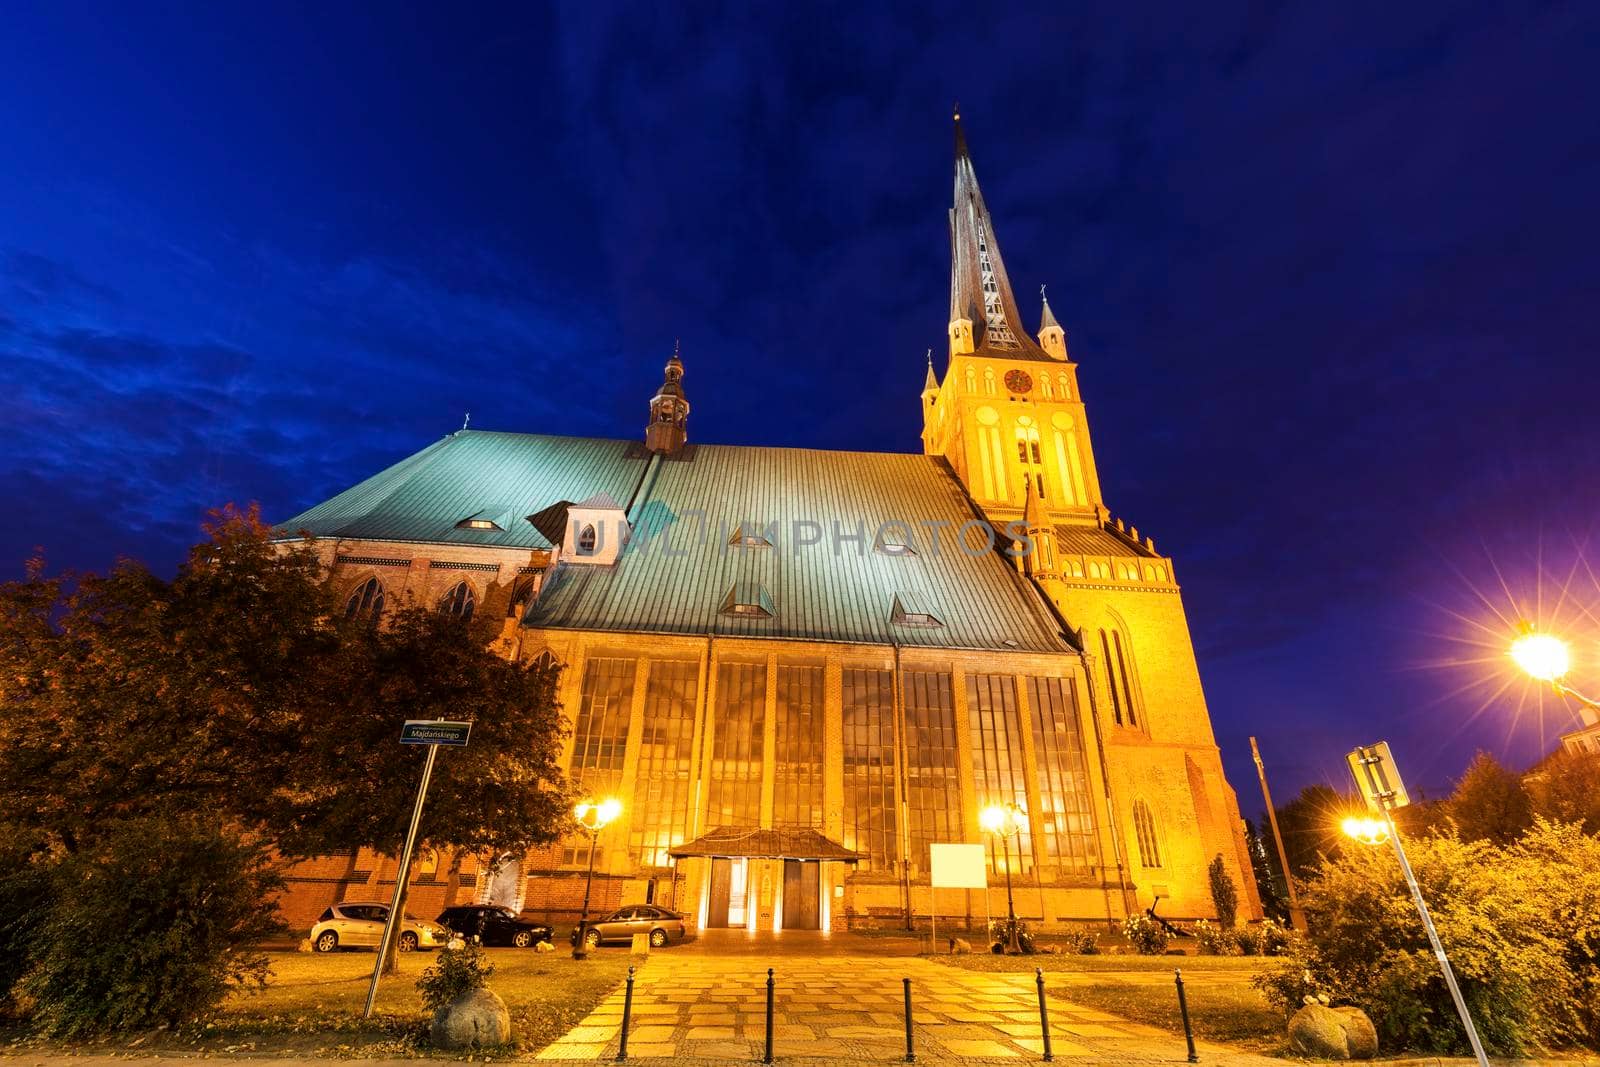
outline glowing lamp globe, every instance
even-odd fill
[[[994,833],[1003,832],[1006,820],[1006,814],[1005,809],[997,805],[993,805],[983,809],[979,816],[980,825],[983,830]]]
[[[1519,668],[1538,681],[1553,682],[1567,674],[1570,664],[1570,655],[1566,643],[1552,635],[1529,630],[1518,637],[1511,644],[1510,655]]]

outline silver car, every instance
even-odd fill
[[[378,948],[389,913],[389,906],[381,903],[344,902],[325,909],[310,934],[310,941],[316,952],[331,952],[345,948]],[[452,935],[444,927],[406,914],[398,929],[396,947],[400,953],[445,946]]]

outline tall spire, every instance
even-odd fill
[[[996,357],[1018,359],[1050,359],[1022,330],[1020,315],[1002,259],[994,227],[980,189],[960,119],[959,107],[955,114],[955,165],[954,200],[950,215],[952,264],[950,320],[952,325],[952,350],[980,351],[988,350]],[[957,336],[965,333],[956,323],[970,323],[970,346],[961,343]]]
[[[663,382],[650,402],[650,419],[647,425],[645,445],[650,451],[667,454],[675,453],[687,443],[687,419],[690,408],[681,383],[684,371],[679,353],[678,344],[675,340],[674,353],[665,366]]]
[[[925,379],[924,394],[935,393],[939,390],[939,383],[933,367],[931,355],[931,349],[929,349],[927,356],[927,367]]]
[[[1040,290],[1042,305],[1041,323],[1037,336],[1040,345],[1046,353],[1058,360],[1067,360],[1067,355],[1064,332],[1052,312],[1045,291],[1045,286],[1041,285]]]

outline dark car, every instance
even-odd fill
[[[437,923],[464,938],[478,937],[482,944],[530,948],[542,941],[552,941],[553,929],[548,925],[523,919],[509,909],[499,905],[462,905],[446,908],[437,918]]]
[[[650,946],[663,947],[672,942],[682,942],[687,935],[683,915],[652,905],[642,904],[625,906],[602,918],[590,922],[585,939],[587,946],[593,948],[605,942],[630,942],[635,934],[648,934]],[[571,943],[577,944],[577,928],[570,936]]]

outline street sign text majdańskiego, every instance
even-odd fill
[[[400,740],[402,744],[440,745],[459,747],[467,746],[471,726],[471,722],[453,722],[422,720],[409,720],[404,723]]]

